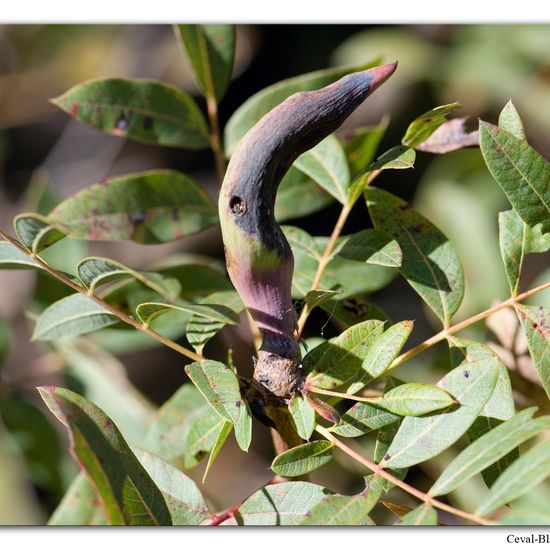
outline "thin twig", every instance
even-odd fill
[[[481,525],[493,525],[494,523],[486,519],[475,514],[464,511],[439,501],[406,483],[385,470],[375,463],[364,457],[335,437],[325,428],[321,426],[317,426],[316,431],[349,456],[366,467],[374,473],[382,477],[418,499],[430,505],[462,518]]]
[[[61,273],[58,272],[38,256],[30,252],[15,239],[0,229],[0,237],[9,242],[15,246],[34,260],[47,272],[61,282],[76,291],[86,296],[120,319],[120,320],[147,334],[166,346],[195,361],[202,361],[204,357],[184,347],[154,331],[144,324],[137,321],[131,317],[113,307],[94,294],[90,294],[88,289],[79,285]]]
[[[441,331],[425,341],[396,358],[390,367],[392,369],[396,367],[412,357],[425,350],[446,339],[453,334],[462,330],[479,321],[484,319],[497,312],[508,307],[515,306],[515,304],[524,300],[533,295],[550,287],[550,281],[524,292],[516,296],[511,297],[505,301],[490,308],[448,328]]]
[[[218,181],[220,186],[224,178],[225,172],[225,158],[222,143],[219,125],[218,110],[218,104],[216,98],[209,93],[206,98],[208,115],[210,126],[210,142],[215,162]]]

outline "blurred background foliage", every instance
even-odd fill
[[[345,138],[353,127],[375,124],[389,114],[390,120],[380,151],[397,144],[411,120],[436,105],[458,101],[464,105],[457,115],[493,121],[511,96],[525,124],[529,142],[548,158],[550,149],[550,26],[474,25],[371,26],[365,25],[238,26],[237,51],[232,84],[220,107],[222,125],[251,94],[279,80],[330,66],[359,64],[380,56],[384,62],[399,60],[399,70],[387,85],[355,112],[338,134]],[[153,168],[173,168],[193,176],[213,197],[218,192],[211,153],[153,147],[108,136],[71,120],[47,101],[81,81],[104,76],[156,78],[198,95],[186,58],[182,56],[170,26],[24,25],[0,27],[0,228],[10,231],[13,215],[24,210],[48,212],[57,202],[91,183],[107,177]],[[49,516],[78,470],[67,453],[63,433],[38,400],[34,386],[54,383],[77,390],[102,407],[117,423],[131,443],[140,445],[156,406],[164,402],[186,381],[181,356],[140,334],[112,327],[87,337],[49,346],[29,341],[33,316],[69,292],[42,273],[0,270],[0,524],[42,524]],[[510,208],[505,196],[492,179],[476,148],[439,156],[419,153],[414,171],[387,171],[376,184],[414,203],[415,207],[441,228],[458,249],[466,274],[466,296],[456,319],[466,318],[509,295],[498,246],[497,212]],[[66,239],[43,254],[45,259],[71,274],[79,260],[90,255],[109,256],[137,268],[159,263],[164,257],[178,253],[188,260],[223,269],[223,252],[218,228],[179,241],[153,247],[129,243],[88,243]],[[268,431],[255,423],[252,451],[244,456],[232,442],[225,446],[203,489],[208,499],[219,509],[235,504],[270,479],[271,443]],[[409,347],[431,336],[437,325],[408,285],[398,277],[372,297],[394,320],[416,319]],[[529,392],[541,390],[529,385],[530,359],[514,339],[516,325],[504,314],[470,330],[470,336],[491,337],[510,368],[520,371],[525,384],[518,386],[517,402],[529,403]],[[343,455],[336,454],[337,460],[312,476],[314,481],[348,494],[361,490],[363,471]],[[435,382],[449,367],[445,346],[438,346],[401,367],[395,375],[411,381]],[[236,364],[251,368],[252,337],[244,328],[228,327],[208,344],[207,354],[224,360],[229,346],[235,349]],[[335,204],[291,223],[315,235],[329,235],[340,210]],[[550,277],[547,254],[527,256],[522,285],[524,289]],[[422,489],[452,456],[453,449],[411,471],[411,484]],[[331,336],[337,333],[320,309],[313,314],[305,337]],[[456,506],[470,508],[480,490],[475,479],[453,495]],[[366,208],[359,204],[348,221],[345,234],[370,226]],[[546,487],[525,496],[550,514]],[[372,441],[367,437],[353,441],[359,450],[372,454]],[[550,304],[549,292],[537,296],[537,303]],[[202,474],[202,466],[190,473],[197,480]]]

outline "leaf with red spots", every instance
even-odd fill
[[[150,80],[106,78],[87,81],[75,86],[62,95],[51,101],[77,120],[109,134],[121,137],[125,137],[148,144],[175,147],[195,150],[209,148],[208,128],[201,112],[191,96],[166,84]]]
[[[50,410],[68,429],[71,446],[71,453],[82,469],[86,471],[98,494],[109,522],[114,525],[172,525],[171,517],[162,493],[133,453],[115,424],[95,405],[81,396],[66,389],[49,386],[38,388],[41,396]]]
[[[70,236],[90,240],[131,240],[145,244],[157,244],[184,237],[216,224],[218,219],[217,208],[210,196],[193,180],[184,174],[169,170],[155,170],[116,177],[94,184],[62,202],[49,214],[49,218],[63,225]]]
[[[222,98],[230,83],[235,53],[236,34],[235,25],[176,25],[175,29],[176,35],[181,40],[190,60],[195,76],[202,91],[206,97],[215,97],[218,101]]]
[[[542,306],[530,306],[522,304],[517,304],[517,311],[523,326],[527,339],[529,350],[545,391],[550,398],[550,309]]]

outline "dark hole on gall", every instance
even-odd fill
[[[469,378],[469,376],[470,374],[468,370],[465,370],[464,373],[463,372],[465,378]]]
[[[233,196],[230,200],[229,205],[230,209],[234,214],[239,216],[243,215],[246,211],[246,206],[245,202],[241,197],[237,196]]]
[[[147,130],[152,128],[153,126],[153,121],[152,117],[146,116],[143,121],[143,128]]]

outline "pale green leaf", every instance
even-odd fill
[[[425,113],[413,121],[409,126],[402,140],[403,145],[413,148],[428,139],[430,135],[446,121],[448,116],[462,105],[456,102],[449,104],[439,106]]]
[[[511,100],[510,99],[499,115],[498,126],[502,129],[508,132],[519,139],[525,140],[526,138],[523,123],[516,109]]]
[[[315,425],[315,411],[307,401],[301,396],[295,393],[291,398],[289,404],[289,411],[294,425],[298,434],[302,439],[309,440],[313,432]]]
[[[342,414],[339,422],[328,429],[336,435],[348,438],[359,437],[367,433],[397,421],[401,418],[397,415],[364,402],[358,402]]]
[[[478,506],[475,513],[479,515],[486,515],[498,508],[514,500],[524,494],[550,476],[550,441],[546,441],[526,452],[510,466],[505,471],[496,481]]]
[[[242,400],[240,406],[241,410],[239,418],[234,427],[235,429],[235,438],[241,450],[248,452],[252,437],[252,419],[250,407],[246,400]]]
[[[61,224],[44,216],[33,213],[24,213],[15,217],[14,222],[14,228],[22,244],[33,254],[37,254],[65,237],[69,231]]]
[[[413,168],[416,158],[416,154],[414,149],[403,146],[396,146],[385,152],[372,163],[368,167],[369,172],[393,169],[408,169]]]
[[[437,414],[421,417],[405,417],[381,464],[387,466],[402,468],[417,464],[437,455],[450,446],[464,434],[473,423],[489,399],[495,387],[498,376],[498,370],[493,364],[480,364],[473,368],[466,366],[457,367],[450,372],[437,384],[456,399],[458,405],[450,410]]]
[[[285,482],[266,486],[255,493],[240,506],[235,515],[238,525],[258,525],[262,526],[295,525],[300,523],[308,511],[327,496],[331,494],[329,490],[321,486],[306,482]]]
[[[550,417],[541,417],[533,420],[532,417],[537,408],[530,408],[520,412],[513,418],[504,422],[472,443],[455,458],[445,469],[430,490],[430,494],[436,496],[448,493],[472,477],[500,459],[522,443],[536,436],[550,427]]]
[[[223,305],[213,304],[208,304],[186,303],[181,301],[176,304],[170,304],[153,302],[149,302],[138,305],[136,309],[136,313],[138,317],[145,325],[149,325],[153,320],[162,315],[171,311],[180,311],[186,313],[190,313],[196,316],[212,321],[225,324],[238,324],[239,320],[238,314],[228,307]]]
[[[428,220],[409,206],[406,202],[385,191],[369,187],[365,192],[366,201],[375,227],[387,233],[399,243],[403,256],[400,272],[410,284],[444,323],[448,323],[460,305],[464,294],[464,274],[457,254],[453,246],[445,236]]]
[[[338,255],[351,260],[390,267],[401,267],[402,255],[401,249],[397,241],[393,240],[383,232],[375,229],[367,229],[354,234],[346,241],[344,245],[338,253]]]
[[[118,319],[115,315],[84,295],[77,293],[68,296],[52,304],[39,317],[35,325],[32,338],[36,340],[52,340],[72,337],[92,332],[117,323]]]
[[[276,473],[285,477],[297,477],[306,474],[327,464],[332,458],[332,452],[333,444],[328,441],[313,441],[292,448],[282,453],[275,458],[271,465],[271,469]]]
[[[302,520],[301,525],[319,525],[323,526],[338,525],[342,526],[361,525],[375,525],[368,514],[372,508],[366,495],[361,494],[352,496],[336,495],[329,495],[307,512],[304,519]]]
[[[220,417],[234,425],[239,419],[241,408],[241,398],[238,379],[235,373],[228,367],[220,362],[212,360],[205,360],[200,362],[196,362],[186,366],[185,371],[197,388]]]
[[[371,126],[366,126],[353,129],[349,133],[344,135],[344,147],[352,178],[365,171],[374,159],[379,143],[385,134],[389,124],[389,117],[384,116],[378,124]],[[350,203],[355,201],[350,199]]]
[[[222,448],[227,438],[233,429],[233,425],[230,421],[225,421],[222,425],[217,435],[215,443],[210,452],[209,458],[203,475],[202,482],[204,483],[209,472],[214,462]]]
[[[409,526],[416,525],[437,525],[437,512],[431,505],[423,504],[402,517],[398,525],[405,525]]]
[[[11,243],[7,242],[0,242],[0,269],[43,269],[41,265],[24,252]]]

